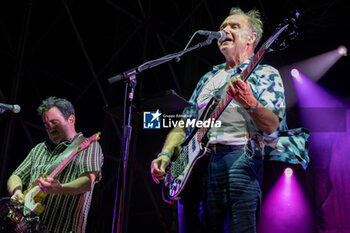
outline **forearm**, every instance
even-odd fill
[[[168,135],[163,146],[162,151],[163,152],[169,153],[171,156],[174,152],[174,149],[178,146],[184,142],[186,134],[186,128],[183,128],[177,127],[172,130],[171,131]]]
[[[166,167],[168,166],[170,162],[170,158],[174,153],[175,148],[176,148],[181,144],[184,142],[186,134],[186,128],[175,127],[169,134],[168,134],[164,144],[161,152],[166,152],[152,161],[151,168],[151,172],[153,180],[158,184],[159,180],[163,180],[164,179],[165,171]],[[170,155],[169,157],[167,156]]]
[[[74,195],[84,193],[89,191],[92,189],[94,181],[95,181],[96,173],[94,172],[90,172],[84,174],[75,180],[68,183],[62,184],[60,189],[56,192],[59,194]]]
[[[251,88],[248,83],[234,77],[228,83],[228,87],[227,92],[231,97],[245,108],[256,108],[252,112],[248,111],[248,113],[253,121],[256,127],[260,130],[268,134],[271,134],[277,130],[279,122],[279,120],[277,116],[262,105],[256,98],[253,94]]]
[[[277,130],[279,122],[278,117],[272,112],[259,103],[256,109],[252,112],[248,112],[256,127],[260,130],[268,134],[271,134]]]
[[[9,193],[9,194],[13,195],[13,193],[17,190],[23,191],[22,190],[22,180],[16,175],[11,175],[9,179],[8,180],[7,185],[7,189]]]

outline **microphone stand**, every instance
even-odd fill
[[[126,81],[126,87],[125,98],[126,102],[124,105],[124,120],[123,129],[122,144],[120,160],[118,172],[118,180],[116,190],[116,195],[115,199],[114,208],[112,228],[112,233],[114,233],[115,225],[115,218],[118,200],[119,198],[119,206],[117,226],[117,233],[122,233],[123,231],[124,204],[125,196],[126,179],[127,171],[127,164],[129,152],[131,138],[132,132],[132,110],[134,95],[135,88],[137,84],[136,75],[147,69],[149,69],[159,65],[170,61],[174,59],[176,62],[180,61],[180,57],[184,54],[191,51],[204,46],[211,44],[213,38],[209,37],[203,42],[201,42],[192,47],[187,48],[187,47],[183,50],[176,53],[170,54],[154,60],[149,61],[137,67],[124,72],[118,75],[112,77],[108,79],[108,83],[110,84],[121,81]],[[128,115],[127,113],[128,108]]]

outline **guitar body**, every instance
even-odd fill
[[[48,233],[46,228],[40,221],[39,216],[24,216],[23,211],[24,206],[19,203],[12,200],[8,197],[0,198],[0,233],[19,233],[17,232],[26,233],[33,232],[44,233]]]
[[[41,215],[44,210],[45,206],[41,204],[46,196],[48,195],[41,191],[37,180],[30,186],[31,187],[23,192],[24,196],[24,214],[29,216],[32,212],[36,215]],[[45,178],[45,174],[41,174],[39,177]]]
[[[207,148],[204,147],[202,143],[201,143],[196,140],[186,140],[181,147],[182,148],[177,158],[167,169],[164,181],[162,188],[162,196],[164,201],[172,204],[174,200],[180,199],[180,194],[183,190],[188,180],[192,173],[193,168],[198,160],[204,156],[207,152]],[[199,132],[195,132],[193,136],[188,138],[194,139]]]

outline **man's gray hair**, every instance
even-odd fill
[[[245,12],[241,9],[236,7],[232,7],[230,11],[229,16],[234,15],[241,15],[247,17],[250,28],[253,32],[256,32],[257,36],[255,41],[254,44],[254,49],[262,38],[263,30],[263,24],[261,19],[261,15],[259,11],[257,9],[253,9],[247,12]]]
[[[42,101],[41,105],[38,107],[37,111],[40,116],[42,116],[44,112],[50,111],[49,110],[53,107],[57,107],[61,112],[64,118],[67,120],[69,116],[74,115],[75,117],[75,111],[73,106],[70,101],[67,100],[62,98],[58,98],[53,96]]]

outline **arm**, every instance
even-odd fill
[[[163,146],[162,151],[163,152],[170,153],[168,154],[173,155],[174,151],[175,148],[184,142],[186,134],[186,128],[184,127],[177,127],[173,129],[172,129],[170,133],[168,134],[165,142]]]
[[[84,193],[92,190],[94,183],[98,182],[101,178],[101,169],[103,162],[103,157],[102,150],[98,142],[94,142],[93,144],[83,151],[81,152],[80,156],[76,157],[75,163],[80,165],[75,168],[78,169],[78,174],[83,174],[74,180],[67,183],[61,184],[55,179],[48,178],[44,179],[40,178],[38,179],[38,183],[42,190],[48,193],[54,193],[61,194],[74,195]]]
[[[38,183],[41,189],[46,193],[73,195],[79,194],[91,191],[92,188],[96,178],[98,171],[93,171],[95,172],[86,172],[76,179],[68,183],[62,184],[61,185],[59,181],[58,180],[50,178],[44,179],[40,177],[38,180]]]
[[[21,203],[23,203],[24,199],[23,192],[22,194],[23,185],[28,185],[30,178],[30,173],[32,166],[32,156],[36,154],[36,150],[40,144],[37,145],[37,146],[32,149],[25,159],[17,168],[9,178],[7,182],[7,189],[11,196],[11,199],[17,201]]]
[[[23,203],[24,197],[22,191],[22,180],[16,175],[11,175],[9,179],[8,178],[7,187],[8,191],[10,194],[12,199],[21,203]]]
[[[251,107],[257,106],[255,110],[252,112],[248,112],[256,127],[260,130],[268,134],[271,134],[277,130],[279,122],[278,117],[272,112],[267,109],[261,104],[260,104],[257,99],[257,105],[247,107],[249,108],[253,108]]]
[[[171,156],[173,155],[175,148],[184,142],[186,134],[186,128],[175,127],[169,134],[168,134],[165,142],[163,146],[162,151],[167,153]],[[168,166],[170,162],[170,158],[166,155],[162,155],[152,161],[151,166],[151,174],[154,181],[158,184],[159,180],[163,180],[164,179],[165,171],[166,167]]]
[[[235,100],[239,103],[245,108],[257,108],[252,112],[248,112],[255,125],[258,129],[268,134],[270,134],[277,130],[279,122],[278,117],[274,113],[267,109],[261,104],[258,101],[254,96],[248,83],[243,81],[239,79],[231,79],[228,84],[227,94],[231,96],[231,98]]]

